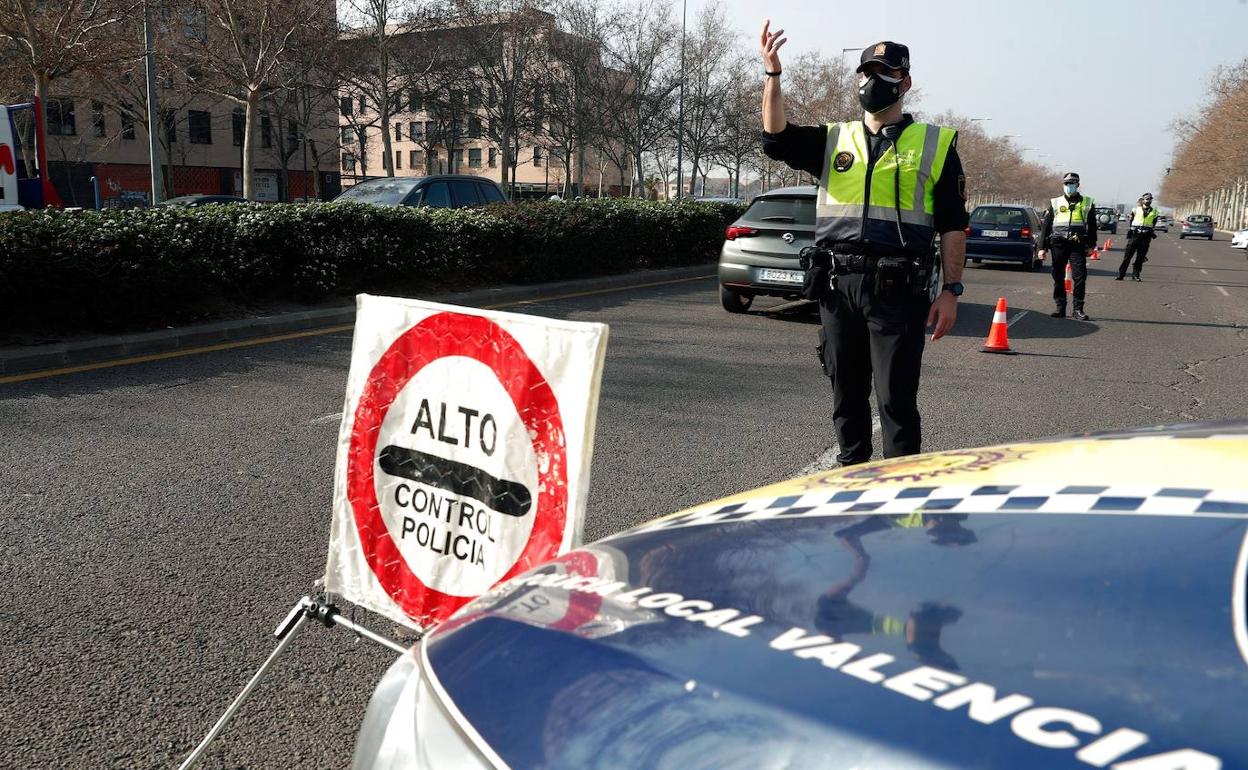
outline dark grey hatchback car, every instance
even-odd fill
[[[804,275],[799,263],[799,253],[803,247],[814,245],[816,197],[816,188],[812,185],[777,188],[755,198],[745,213],[727,228],[718,267],[721,303],[728,312],[742,313],[748,310],[756,295],[773,296],[795,299],[799,297]]]
[[[486,178],[470,175],[432,175],[423,177],[386,177],[367,180],[348,188],[335,198],[333,202],[355,202],[386,206],[397,206],[455,208],[505,202],[505,197],[499,185]]]

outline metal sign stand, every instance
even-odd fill
[[[277,646],[214,725],[205,737],[180,766],[179,770],[192,769],[268,672],[272,665],[284,652],[295,635],[310,617],[329,628],[336,626],[341,627],[401,654],[405,654],[409,648],[378,634],[343,617],[335,605],[305,595],[291,610],[274,631],[274,635],[279,641]]]

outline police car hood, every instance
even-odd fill
[[[800,479],[677,514],[579,550],[512,581],[467,607],[425,640],[424,667],[462,726],[511,767],[1111,767],[1128,769],[1248,767],[1243,730],[1248,691],[1248,632],[1244,627],[1248,487],[1241,474],[1248,446],[1244,425],[1223,425],[971,450],[890,461]]]

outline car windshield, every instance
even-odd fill
[[[368,203],[378,205],[400,205],[416,185],[421,181],[418,177],[408,179],[396,179],[374,180],[360,183],[342,192],[336,199],[340,201],[351,201]]]
[[[768,197],[756,199],[747,211],[743,218],[755,222],[774,222],[784,224],[815,225],[815,200],[811,197]]]
[[[1188,221],[1194,224],[1205,224],[1211,221],[1211,217],[1207,216],[1199,215],[1194,215],[1189,217]]]
[[[1012,227],[1025,227],[1029,224],[1025,213],[1022,209],[1001,207],[977,207],[971,215],[971,225],[988,225]]]

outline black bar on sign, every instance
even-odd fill
[[[462,463],[391,444],[383,449],[379,457],[380,467],[385,473],[439,488],[452,494],[474,498],[495,511],[509,516],[522,517],[528,513],[532,505],[532,497],[527,487],[518,482],[496,478],[484,470]]]

